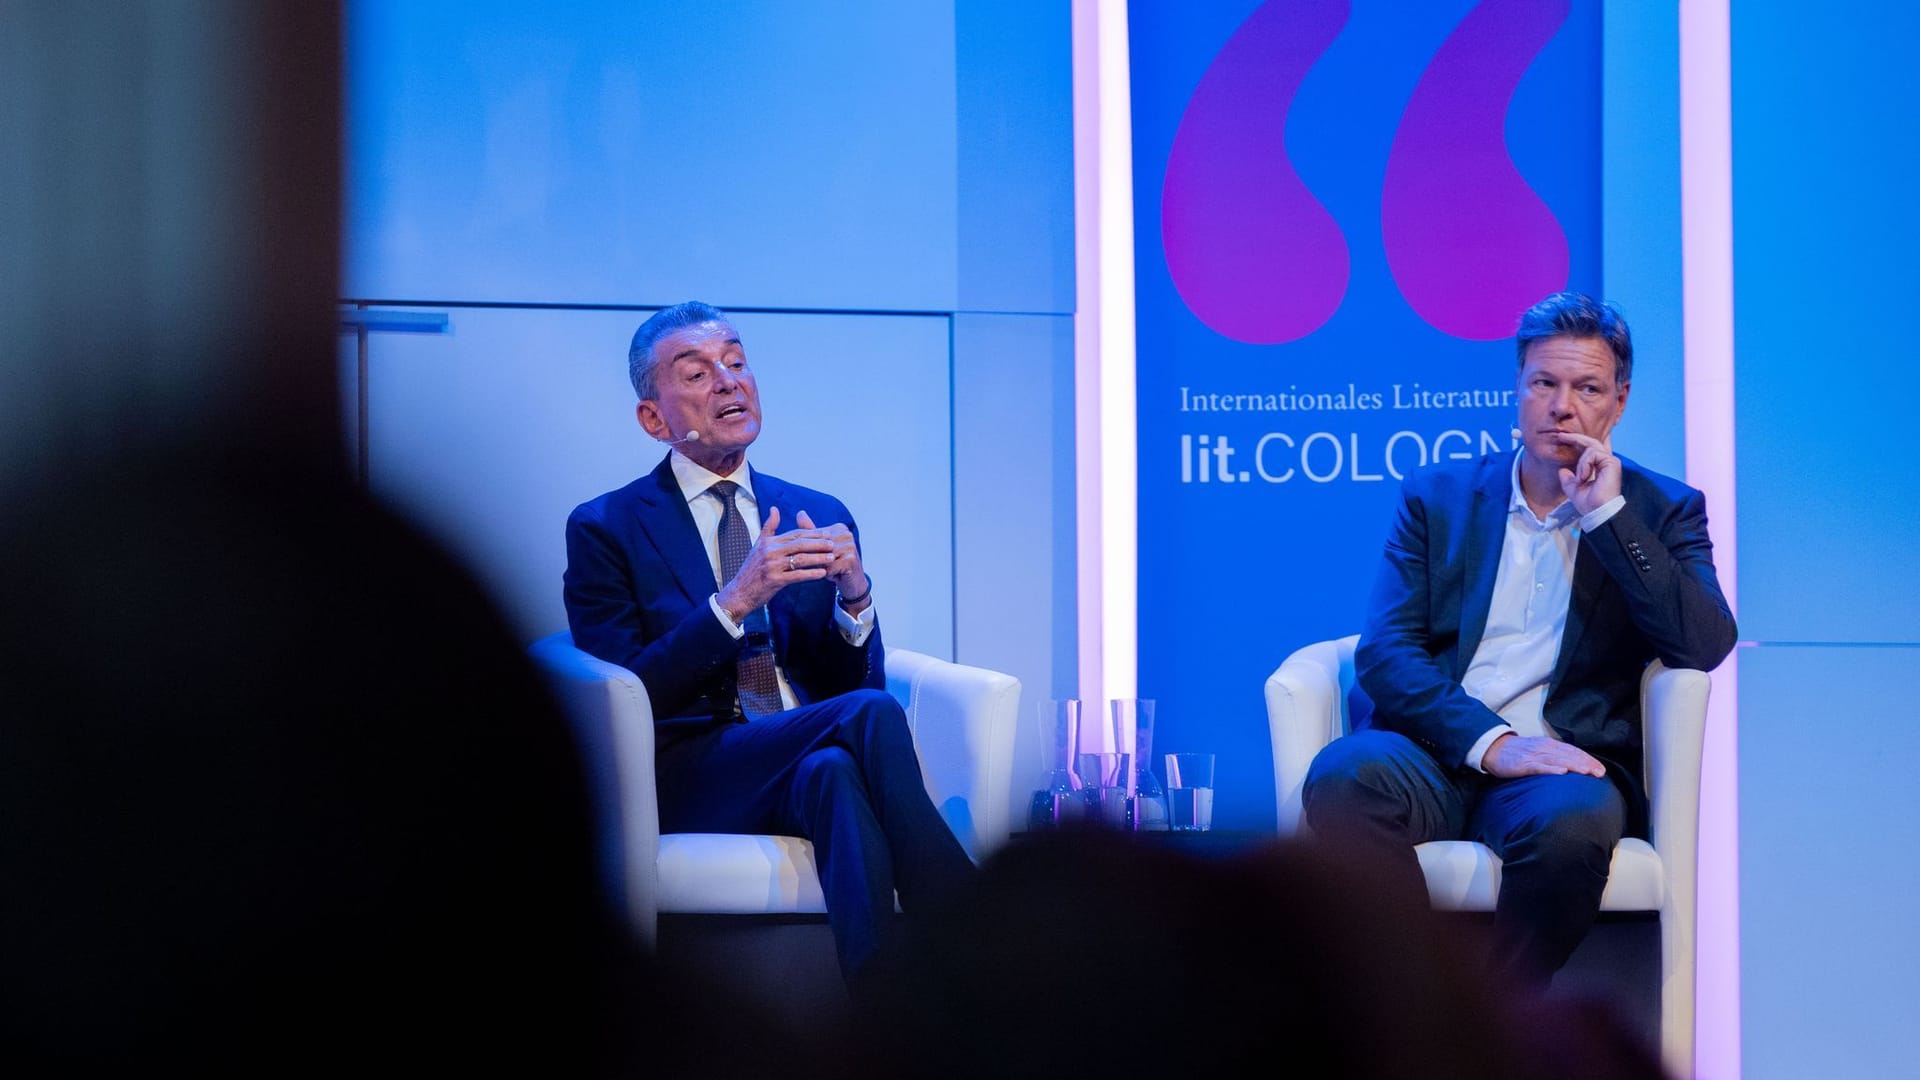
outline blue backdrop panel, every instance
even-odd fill
[[[1811,1077],[1912,1077],[1920,1052],[1912,1021],[1920,1012],[1920,989],[1912,975],[1920,963],[1920,936],[1911,907],[1920,890],[1920,866],[1912,856],[1914,821],[1920,821],[1920,788],[1913,783],[1912,763],[1920,754],[1920,711],[1913,694],[1914,672],[1920,668],[1920,647],[1810,647],[1747,648],[1741,652],[1740,836],[1743,1045],[1744,1074],[1753,1080]],[[1868,753],[1848,731],[1872,741]]]
[[[1911,413],[1877,407],[1883,400],[1904,400],[1913,377],[1912,330],[1920,217],[1914,211],[1912,178],[1920,166],[1920,127],[1914,121],[1920,76],[1908,49],[1920,34],[1920,8],[1879,2],[1868,16],[1858,10],[1795,9],[1792,17],[1733,19],[1737,424],[1742,636],[1763,641],[1920,642],[1920,578],[1911,571],[1920,474],[1915,472]]]
[[[1912,177],[1920,164],[1920,133],[1913,121],[1920,80],[1908,48],[1920,31],[1920,10],[1883,0],[1834,10],[1804,4],[1777,12],[1737,8],[1732,20],[1738,513],[1741,635],[1764,643],[1742,652],[1740,664],[1741,957],[1744,1071],[1761,1080],[1801,1076],[1900,1077],[1915,1075],[1920,939],[1911,908],[1920,880],[1912,854],[1920,804],[1910,767],[1920,742],[1914,683],[1920,660],[1920,582],[1911,569],[1920,478],[1912,466],[1912,422],[1900,403],[1912,378],[1911,325],[1920,224],[1913,211]]]
[[[954,5],[958,108],[957,187],[957,311],[1072,314],[1075,302],[1074,251],[1072,69],[1070,8],[1065,4],[1037,4],[1022,0],[962,0]]]
[[[727,297],[737,306],[952,311],[956,292],[956,84],[953,11],[950,5],[854,0],[832,3],[680,3],[607,0],[557,5],[367,2],[349,5],[345,294],[372,299],[656,304],[694,296]]]
[[[1217,826],[1270,829],[1275,820],[1262,681],[1294,647],[1358,630],[1401,475],[1425,463],[1509,448],[1515,365],[1510,334],[1522,308],[1559,287],[1599,292],[1599,15],[1596,3],[1358,3],[1273,0],[1267,3],[1131,5],[1138,318],[1140,694],[1161,700],[1162,749],[1219,752]]]
[[[1613,435],[1616,445],[1642,464],[1674,477],[1686,477],[1683,339],[1684,335],[1680,152],[1678,20],[1671,4],[1611,4],[1603,5],[1602,92],[1602,271],[1606,298],[1620,306],[1634,333],[1636,360],[1630,405]],[[1708,506],[1713,520],[1720,520],[1718,503]]]

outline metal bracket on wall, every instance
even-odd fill
[[[363,330],[369,332],[425,333],[447,333],[450,329],[450,317],[444,312],[398,311],[359,308],[338,310],[337,315],[339,328],[342,333]]]
[[[368,333],[446,334],[451,332],[449,315],[445,312],[404,311],[359,307],[336,309],[338,333],[355,335],[357,339],[355,472],[360,488],[365,491],[369,486],[368,436],[369,409],[368,392]]]

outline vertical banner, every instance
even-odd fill
[[[1401,478],[1421,465],[1511,449],[1516,363],[1511,337],[1523,309],[1563,287],[1598,294],[1600,286],[1600,15],[1597,0],[1223,0],[1198,5],[1170,0],[1132,0],[1130,14],[1136,243],[1139,488],[1139,694],[1160,700],[1159,750],[1217,753],[1216,828],[1270,830],[1276,821],[1263,682],[1294,648],[1359,631]]]

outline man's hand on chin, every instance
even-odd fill
[[[1576,512],[1584,516],[1599,508],[1621,493],[1623,471],[1618,458],[1613,455],[1609,442],[1575,432],[1558,432],[1555,437],[1559,444],[1577,449],[1581,454],[1572,468],[1562,467],[1557,471],[1562,494],[1573,504]]]
[[[1495,740],[1483,756],[1482,767],[1488,774],[1501,778],[1578,773],[1598,778],[1606,776],[1604,766],[1596,759],[1577,746],[1549,737],[1534,737],[1506,734]]]

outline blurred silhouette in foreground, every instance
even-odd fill
[[[10,349],[0,409],[0,970],[0,1072],[9,1075],[686,1075],[762,1075],[781,1042],[750,1015],[679,977],[668,982],[626,936],[597,888],[585,775],[566,726],[488,601],[460,567],[354,488],[343,461],[333,305],[338,278],[340,9],[325,0],[209,0],[203,4],[97,5],[0,3],[0,335]]]
[[[1367,1078],[1657,1078],[1663,1074],[1655,1058],[1599,1006],[1510,996],[1473,957],[1471,944],[1437,928],[1426,906],[1400,906],[1375,872],[1308,847],[1277,845],[1231,858],[1200,859],[1121,835],[1090,832],[1051,835],[1008,848],[986,862],[975,897],[920,930],[890,971],[893,989],[864,1019],[871,1074],[922,1078],[1051,1077],[1114,1069],[1132,1076],[1309,1075]]]
[[[446,558],[339,482],[228,456],[195,455],[109,473],[65,478],[15,500],[0,552],[12,572],[0,581],[0,695],[0,820],[4,821],[5,1046],[27,1064],[229,1066],[271,1075],[366,1063],[432,1065],[486,1058],[591,1071],[595,1006],[618,979],[611,922],[595,896],[584,781],[559,719],[481,594]]]
[[[463,570],[343,482],[241,455],[196,453],[102,475],[69,477],[15,497],[0,537],[0,785],[0,1066],[15,1075],[163,1068],[275,1076],[336,1074],[362,1068],[568,1076],[631,1075],[665,1067],[741,1076],[767,1064],[772,1028],[680,980],[668,994],[649,958],[631,943],[597,886],[585,777],[565,724],[500,619]]]

